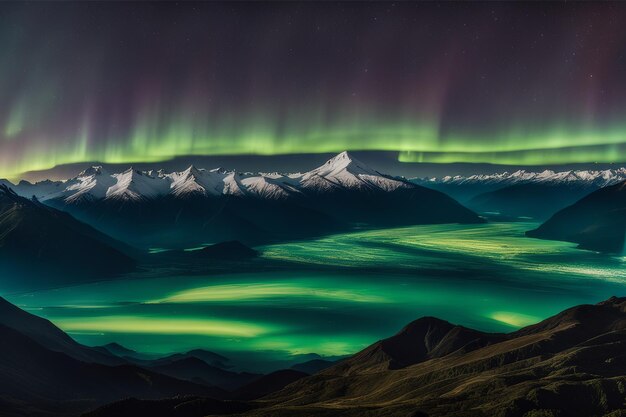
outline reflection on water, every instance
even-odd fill
[[[623,259],[575,249],[573,244],[524,238],[523,232],[537,226],[532,223],[492,223],[481,225],[451,225],[419,226],[341,234],[310,241],[261,246],[262,256],[254,265],[232,273],[206,268],[190,272],[178,266],[159,267],[115,281],[94,283],[6,296],[10,301],[50,319],[81,342],[94,345],[116,341],[136,350],[151,352],[170,352],[200,347],[225,353],[254,350],[277,356],[315,352],[328,355],[351,353],[397,330],[410,321],[424,315],[435,316],[486,331],[508,331],[530,324],[573,305],[597,302],[610,296],[626,294],[626,265]]]

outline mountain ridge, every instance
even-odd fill
[[[118,173],[110,173],[101,166],[95,165],[64,181],[42,181],[32,184],[23,180],[18,184],[12,184],[6,180],[2,180],[21,196],[28,197],[34,196],[43,201],[54,199],[61,199],[68,203],[80,203],[82,199],[93,200],[124,200],[133,201],[168,196],[176,198],[192,195],[210,197],[225,195],[241,195],[247,193],[265,198],[279,199],[290,193],[297,192],[301,189],[317,192],[324,192],[335,188],[391,191],[401,187],[410,187],[411,183],[400,177],[393,177],[382,174],[356,159],[345,150],[316,169],[303,173],[288,174],[280,173],[246,173],[235,171],[225,171],[219,168],[213,169],[198,168],[192,165],[183,171],[167,173],[161,170],[141,171],[130,168]]]
[[[476,174],[468,176],[457,175],[453,176],[411,178],[411,181],[442,183],[472,183],[481,182],[504,183],[509,184],[532,181],[539,182],[552,182],[556,181],[579,182],[597,182],[600,186],[604,186],[621,181],[626,180],[626,167],[602,170],[572,170],[562,171],[546,170],[539,172],[535,171],[519,170],[512,172],[505,171],[505,172],[493,174]]]
[[[118,239],[140,248],[159,247],[178,249],[201,244],[236,240],[250,247],[271,242],[315,237],[360,227],[376,227],[419,224],[450,223],[480,223],[484,220],[445,194],[412,183],[403,178],[388,176],[377,171],[352,157],[348,152],[342,152],[311,171],[294,174],[268,173],[264,174],[202,169],[192,166],[182,172],[170,173],[128,169],[121,173],[110,174],[98,167],[84,171],[78,176],[56,186],[53,193],[35,192],[35,197],[45,204],[68,213]],[[32,193],[34,188],[15,186],[19,192]]]
[[[558,211],[551,217],[537,228],[526,232],[526,236],[545,239],[567,241],[577,243],[580,248],[604,252],[622,254],[625,248],[626,228],[626,180],[597,190],[572,204]]]
[[[545,320],[512,333],[495,335],[497,339],[464,351],[452,351],[441,356],[429,357],[392,369],[386,366],[389,357],[364,354],[381,345],[379,341],[348,359],[309,377],[304,378],[265,398],[265,407],[245,415],[303,416],[358,415],[387,416],[405,415],[434,416],[577,416],[604,415],[624,409],[623,396],[618,387],[626,382],[626,362],[623,358],[623,350],[626,343],[626,298],[613,297],[597,304],[575,306]],[[442,320],[426,317],[409,324],[408,328],[415,324],[422,328],[416,339],[426,342],[433,329],[426,331],[430,325],[443,333],[453,325]],[[363,366],[363,359],[377,361],[379,367]],[[407,333],[406,327],[395,336]],[[409,343],[404,347],[416,346]]]

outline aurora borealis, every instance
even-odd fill
[[[74,162],[134,163],[160,161],[187,155],[302,154],[352,150],[397,151],[400,162],[463,162],[532,165],[626,161],[626,4],[447,3],[90,3],[3,3],[0,7],[0,156],[0,177],[18,178],[22,173]]]

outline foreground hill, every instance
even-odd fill
[[[624,242],[626,235],[626,181],[603,188],[585,197],[574,204],[559,211],[537,229],[527,232],[527,236],[545,239],[568,241],[578,243],[581,248],[594,250],[603,252],[622,253],[624,249]]]
[[[433,319],[422,319],[393,337],[373,345],[351,358],[309,378],[305,378],[266,398],[266,409],[249,414],[279,416],[296,415],[457,416],[516,416],[531,415],[554,416],[581,416],[602,415],[624,408],[624,386],[626,379],[626,299],[613,298],[599,304],[574,307],[540,323],[506,335],[496,335],[476,332]]]
[[[174,404],[178,407],[183,401],[190,412],[209,414],[252,409],[253,404],[226,400],[241,398],[251,400],[275,391],[308,374],[292,370],[284,370],[265,375],[232,372],[218,368],[227,358],[209,351],[197,350],[152,360],[137,360],[127,355],[140,355],[117,344],[110,344],[103,347],[89,347],[79,344],[49,321],[26,312],[0,297],[0,415],[4,417],[30,417],[75,416],[104,404],[132,397],[142,398],[142,401],[122,401],[122,408],[129,407],[133,410],[150,410],[152,406]],[[137,415],[130,411],[125,414],[114,411],[116,416]],[[164,397],[177,397],[172,401],[157,401]],[[119,406],[103,408],[107,410],[118,410]],[[173,411],[171,415],[185,415]]]
[[[89,362],[112,365],[119,365],[127,362],[107,351],[92,348],[79,344],[48,320],[29,313],[12,304],[0,297],[0,325],[10,328],[19,332],[47,349],[55,352],[59,352],[78,360]]]
[[[612,298],[595,305],[582,305],[564,311],[539,323],[508,334],[483,333],[429,317],[412,322],[394,336],[376,343],[351,357],[312,376],[298,379],[284,388],[250,404],[254,408],[246,412],[237,412],[230,409],[221,413],[248,416],[408,416],[416,417],[433,416],[521,416],[622,416],[626,410],[626,298]],[[149,407],[154,403],[135,400],[129,404],[117,403],[107,408],[101,408],[90,415],[102,417],[130,415],[128,411],[137,409],[139,403]],[[163,415],[175,415],[175,407],[163,407]],[[183,414],[189,417],[198,417],[206,415],[200,411]]]
[[[21,183],[14,187],[18,193],[36,196],[48,205],[63,210],[119,239],[139,246],[186,247],[205,242],[238,241],[251,246],[268,241],[312,237],[360,226],[377,227],[395,225],[444,223],[474,223],[482,221],[477,215],[446,195],[399,178],[383,174],[343,152],[311,171],[294,174],[266,173],[245,173],[218,169],[207,170],[190,167],[182,172],[147,172],[130,169],[121,173],[110,174],[100,167],[94,167],[69,180],[52,185],[50,181],[28,185]]]
[[[65,277],[79,272],[92,277],[124,272],[134,269],[134,261],[120,250],[124,245],[99,232],[93,228],[78,221],[70,215],[34,201],[19,196],[6,186],[0,186],[0,271],[25,268],[44,272],[41,276],[44,281],[49,273],[62,273]],[[10,276],[6,271],[4,276]]]
[[[176,379],[126,363],[118,358],[95,349],[80,345],[48,321],[31,315],[0,299],[0,391],[2,395],[0,402],[0,416],[73,416],[97,405],[131,396],[154,398],[184,394],[201,394],[211,396],[222,396],[223,391]]]
[[[16,330],[0,325],[0,389],[3,395],[3,401],[0,405],[0,414],[4,416],[13,415],[33,416],[38,415],[76,415],[90,407],[129,396],[138,396],[144,398],[155,398],[176,395],[183,393],[202,394],[212,396],[219,395],[220,390],[207,388],[199,385],[172,378],[131,365],[109,366],[79,361],[59,352],[55,352],[45,348]]]

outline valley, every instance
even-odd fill
[[[626,287],[626,271],[623,258],[578,250],[574,244],[526,238],[523,233],[538,224],[530,222],[491,223],[476,225],[429,225],[343,233],[317,239],[259,246],[260,257],[236,262],[218,262],[185,258],[177,261],[162,256],[168,252],[159,252],[138,271],[113,280],[15,293],[6,293],[6,298],[21,307],[51,320],[87,346],[116,342],[141,352],[160,354],[202,347],[222,353],[229,357],[254,358],[242,362],[242,369],[269,371],[273,365],[255,369],[245,367],[261,357],[265,361],[289,361],[293,355],[313,353],[332,356],[349,354],[386,335],[390,328],[400,327],[410,318],[430,315],[485,331],[506,331],[538,321],[570,306],[602,299],[622,293]]]

